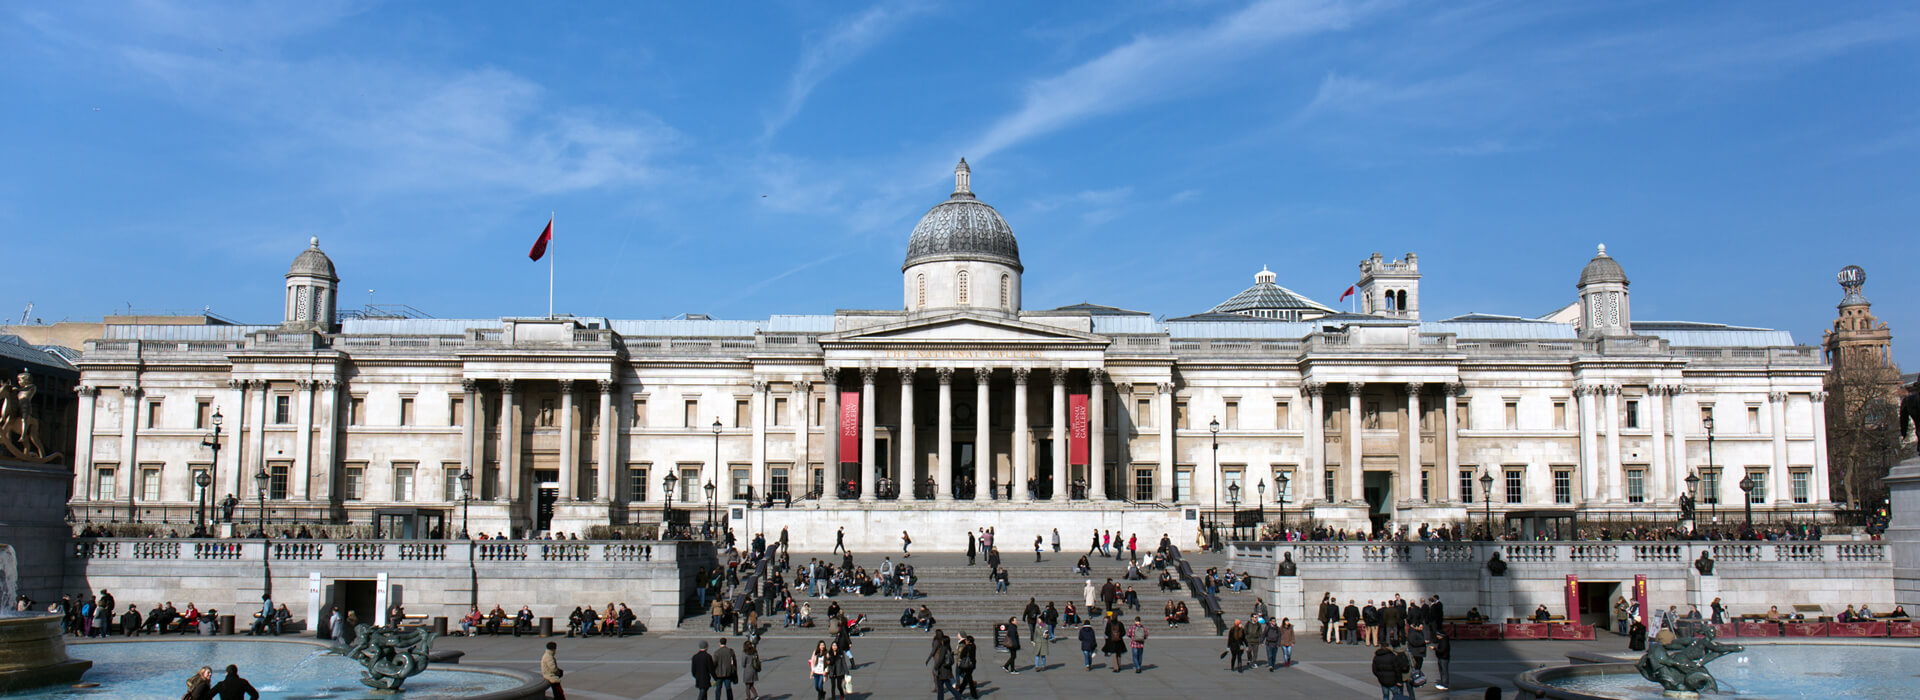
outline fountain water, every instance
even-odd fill
[[[4,595],[6,613],[0,613],[0,692],[46,685],[70,683],[76,680],[93,664],[89,661],[70,659],[67,654],[60,616],[14,612],[18,577],[14,553],[10,545],[0,544],[0,595]]]

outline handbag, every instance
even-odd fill
[[[843,692],[847,694],[852,694],[854,691],[853,675],[850,673],[843,677]]]

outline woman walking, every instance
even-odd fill
[[[1234,672],[1241,672],[1241,660],[1247,641],[1246,629],[1240,620],[1235,620],[1227,634],[1227,651],[1224,655],[1230,656],[1230,662],[1227,670]]]
[[[949,641],[943,630],[935,630],[929,655],[923,663],[931,666],[935,700],[939,700],[951,691],[953,656]]]
[[[1118,674],[1121,670],[1121,657],[1126,651],[1126,628],[1113,613],[1109,611],[1104,631],[1106,639],[1102,649],[1104,653],[1112,657],[1113,667],[1113,672]]]
[[[748,640],[743,644],[742,655],[737,672],[740,683],[744,686],[747,700],[755,700],[759,698],[756,687],[762,664],[757,645],[754,641]]]
[[[1282,654],[1282,664],[1289,667],[1293,664],[1292,655],[1296,638],[1294,628],[1289,619],[1283,617],[1280,627],[1280,647]]]
[[[969,692],[973,700],[977,700],[980,696],[976,680],[973,675],[977,664],[977,646],[975,640],[969,635],[962,633],[960,637],[960,642],[954,665],[954,681],[953,692],[957,698],[963,690]]]
[[[825,687],[830,662],[829,657],[830,653],[826,642],[822,641],[817,643],[815,649],[808,659],[808,667],[816,692],[816,700],[824,700],[826,693]]]
[[[187,681],[188,688],[182,700],[210,700],[214,697],[211,688],[212,668],[203,666]]]
[[[827,666],[827,675],[832,697],[837,698],[846,698],[851,672],[851,660],[846,652],[837,642],[829,647],[829,654]]]
[[[1019,634],[1019,626],[1017,618],[1011,617],[1002,625],[1000,629],[1004,647],[1008,653],[1008,659],[1002,668],[1012,675],[1018,675],[1017,660],[1020,651]]]

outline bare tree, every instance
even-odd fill
[[[1831,496],[1857,509],[1868,509],[1882,502],[1888,494],[1882,480],[1901,455],[1901,379],[1898,369],[1870,352],[1847,352],[1836,358],[1827,380],[1828,395],[1826,403]]]

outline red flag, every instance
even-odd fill
[[[1075,393],[1069,396],[1069,420],[1070,424],[1069,443],[1069,464],[1085,466],[1089,461],[1089,439],[1090,435],[1088,394]]]
[[[545,256],[547,248],[552,236],[553,221],[551,219],[532,247],[529,253],[530,259],[536,261]]]
[[[844,463],[861,461],[861,441],[862,433],[861,412],[861,401],[862,393],[858,391],[849,391],[841,393],[841,399],[839,423],[841,427],[841,444],[839,460]]]
[[[1340,297],[1338,301],[1344,301],[1349,297],[1355,293],[1355,286],[1350,285]],[[544,238],[541,245],[544,246]]]

